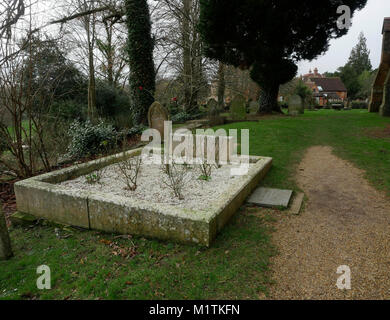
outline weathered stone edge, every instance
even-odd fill
[[[15,191],[19,211],[29,213],[55,222],[110,232],[131,233],[149,236],[155,236],[162,239],[172,239],[187,242],[193,242],[209,246],[216,236],[217,232],[221,230],[258,184],[272,166],[272,158],[256,157],[251,157],[251,162],[256,162],[247,175],[242,177],[232,186],[226,196],[219,199],[215,206],[206,211],[195,211],[168,205],[153,205],[145,201],[116,196],[108,196],[102,193],[76,192],[54,184],[94,171],[99,167],[103,167],[117,162],[124,158],[123,153],[81,165],[75,166],[22,181],[15,184]],[[117,212],[121,212],[123,218],[130,219],[141,212],[146,216],[152,217],[158,224],[158,228],[153,230],[143,227],[138,230],[128,230],[133,226],[128,224],[122,225],[113,220],[114,216],[118,216]],[[106,207],[105,214],[110,223],[99,222],[96,218],[99,207]],[[189,227],[178,230],[172,226],[170,219],[176,219],[176,223]],[[140,154],[142,148],[125,153],[125,157],[134,156]],[[140,226],[143,222],[139,215],[136,225]],[[156,220],[156,216],[161,218]]]

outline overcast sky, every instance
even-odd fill
[[[331,41],[329,50],[322,56],[318,59],[313,61],[303,61],[299,63],[298,75],[305,74],[311,69],[318,68],[321,74],[327,71],[331,72],[335,71],[338,67],[345,65],[349,57],[352,48],[357,44],[359,33],[363,32],[367,39],[367,43],[368,47],[371,52],[371,61],[374,69],[379,66],[381,53],[382,41],[382,31],[383,21],[385,17],[390,17],[390,0],[369,0],[366,6],[363,10],[356,12],[352,22],[353,24],[347,35],[339,39]],[[53,17],[53,7],[58,6],[61,1],[45,0],[41,0],[41,18],[48,15]]]
[[[310,69],[318,68],[320,73],[323,73],[327,71],[331,72],[335,71],[338,67],[345,65],[349,57],[352,48],[357,44],[359,33],[363,32],[367,39],[367,43],[368,47],[371,52],[371,61],[374,69],[379,66],[381,53],[382,41],[382,31],[383,21],[385,17],[390,17],[390,0],[368,0],[366,7],[362,10],[355,13],[352,23],[353,24],[347,35],[337,40],[333,40],[327,53],[318,59],[310,62],[308,61],[302,61],[299,65],[299,69],[298,74],[306,74]]]

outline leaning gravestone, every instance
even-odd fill
[[[257,113],[259,109],[259,103],[255,101],[251,101],[249,105],[249,113],[252,114],[252,115]]]
[[[149,126],[150,128],[158,130],[160,133],[163,140],[164,137],[164,122],[169,120],[169,114],[166,108],[162,106],[159,102],[155,102],[150,106],[148,114],[148,120]]]
[[[212,98],[208,101],[207,106],[207,111],[210,112],[211,110],[218,109],[218,102],[214,99]]]
[[[240,121],[246,119],[246,102],[245,98],[241,95],[237,95],[233,100],[231,103],[230,110],[230,115],[233,121],[234,120]]]
[[[304,113],[304,109],[302,99],[299,95],[294,95],[289,98],[288,105],[289,105],[288,110],[289,115],[295,116]]]

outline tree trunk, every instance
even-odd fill
[[[87,33],[88,51],[89,74],[88,93],[88,118],[92,121],[94,121],[96,117],[96,84],[95,75],[94,56],[93,49],[94,51],[95,35],[95,17],[93,14],[92,18],[92,22],[90,17],[85,17],[85,28]]]
[[[192,106],[192,88],[193,76],[192,55],[190,33],[190,24],[191,8],[192,0],[183,0],[183,13],[181,19],[182,26],[181,30],[182,34],[183,60],[183,75],[184,93],[184,111],[189,111]]]
[[[0,207],[0,260],[6,260],[12,257],[13,255],[10,239],[8,232],[4,214],[3,215],[1,208],[1,204]]]
[[[275,85],[266,87],[266,86],[262,87],[262,90],[259,101],[259,107],[258,114],[270,114],[274,112],[282,113],[281,109],[278,104],[277,98],[278,98],[279,89],[279,85]]]
[[[224,109],[224,105],[225,87],[226,87],[225,82],[225,68],[224,64],[220,62],[219,64],[218,77],[218,104],[220,108],[220,109]]]
[[[89,73],[90,73],[89,77],[88,94],[88,116],[91,121],[93,121],[96,117],[96,87],[95,72],[93,62],[93,55],[90,59]]]
[[[147,124],[147,116],[150,105],[154,102],[154,97],[156,84],[155,81],[156,74],[153,57],[154,45],[154,41],[151,34],[151,23],[148,3],[147,0],[125,0],[125,9],[127,17],[126,21],[127,25],[128,37],[127,48],[130,71],[130,92],[131,108],[133,119],[133,125]]]

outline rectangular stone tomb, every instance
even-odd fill
[[[156,201],[148,201],[131,196],[123,196],[112,193],[110,189],[106,190],[93,190],[86,188],[74,189],[64,186],[101,168],[108,168],[122,161],[127,158],[140,156],[142,148],[84,164],[74,166],[21,181],[15,184],[15,190],[18,210],[53,222],[106,232],[141,236],[185,243],[193,243],[209,247],[216,236],[258,185],[272,165],[272,158],[258,157],[250,157],[250,165],[248,174],[231,179],[221,195],[214,199],[212,193],[208,193],[209,201],[207,207],[200,209],[193,209]]]
[[[265,188],[261,187],[256,189],[253,193],[248,200],[248,203],[256,205],[263,207],[282,207],[287,208],[290,202],[292,195],[293,191],[289,190],[284,190]]]

